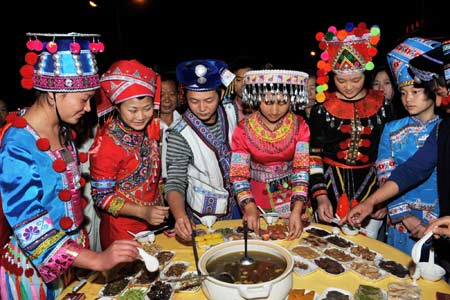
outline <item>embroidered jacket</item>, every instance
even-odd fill
[[[127,229],[135,232],[149,229],[149,225],[145,221],[117,215],[126,202],[134,203],[141,206],[162,205],[162,199],[159,192],[160,176],[160,155],[157,141],[149,138],[144,131],[136,131],[128,127],[120,119],[114,119],[107,123],[98,131],[93,144],[89,152],[90,156],[90,168],[93,200],[101,210],[101,223],[100,228],[103,249],[116,239],[130,239]]]
[[[290,203],[298,200],[306,201],[308,194],[309,164],[309,128],[304,119],[290,112],[280,121],[275,130],[271,130],[264,125],[259,112],[255,112],[239,123],[233,135],[232,148],[233,152],[231,166],[230,176],[239,203],[243,206],[251,199],[264,209],[276,209],[282,216],[287,217],[290,213]]]
[[[80,190],[82,182],[77,154],[73,144],[56,151],[49,150],[48,140],[40,138],[33,128],[29,126],[23,118],[18,118],[4,134],[0,150],[0,190],[4,214],[13,231],[10,240],[0,252],[1,260],[0,275],[3,279],[0,287],[2,299],[19,299],[19,295],[25,295],[40,299],[53,299],[64,286],[64,279],[68,279],[68,271],[80,250],[89,246],[87,236],[81,225],[83,221],[83,208]]]

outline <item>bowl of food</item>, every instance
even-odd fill
[[[142,231],[135,234],[135,239],[140,243],[153,243],[155,240],[155,235],[153,231]]]
[[[419,262],[418,265],[421,275],[422,278],[429,281],[437,281],[441,279],[445,274],[445,270],[440,266],[436,264],[428,262]]]
[[[198,266],[201,274],[219,274],[228,273],[236,280],[232,282],[211,276],[206,277],[202,282],[202,289],[209,300],[220,300],[224,299],[224,295],[231,299],[242,300],[255,299],[284,300],[288,295],[293,283],[293,277],[292,272],[294,265],[294,258],[288,250],[281,246],[263,241],[259,240],[248,240],[248,255],[254,259],[255,263],[249,266],[244,266],[239,263],[244,254],[244,241],[240,240],[220,244],[210,248],[200,257]],[[229,277],[223,279],[230,279],[230,275]]]
[[[354,236],[358,234],[359,232],[360,231],[356,228],[348,224],[344,224],[341,228],[342,232],[346,235],[350,236]]]
[[[268,212],[270,213],[266,213],[262,214],[263,219],[264,218],[268,225],[271,225],[277,222],[279,218],[279,217],[278,213],[274,212]]]

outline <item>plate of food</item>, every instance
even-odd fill
[[[173,261],[167,265],[161,273],[161,274],[160,278],[164,280],[169,279],[174,279],[178,278],[187,270],[189,266],[189,262],[183,261]]]
[[[304,231],[315,236],[319,237],[323,237],[331,235],[332,233],[326,230],[319,227],[313,226],[309,226],[305,228]]]
[[[360,276],[364,279],[368,281],[377,281],[385,278],[388,274],[387,272],[381,269],[372,263],[365,261],[361,261],[363,262],[352,262],[350,266],[350,269],[355,273]]]
[[[391,260],[383,259],[375,262],[376,266],[388,272],[394,276],[401,279],[405,279],[410,277],[409,271],[407,267],[401,264]]]
[[[323,253],[329,257],[334,259],[342,263],[348,263],[354,261],[356,257],[353,255],[342,249],[335,247],[329,247],[325,249],[324,248]]]
[[[294,258],[294,266],[293,271],[294,271],[296,275],[303,276],[312,273],[318,269],[318,266],[313,263],[312,261],[305,258],[301,256],[295,255]]]
[[[316,299],[318,295],[313,291],[311,291],[304,289],[291,289],[287,297],[286,296],[286,300],[314,300]]]
[[[322,255],[316,250],[315,250],[308,246],[298,245],[291,248],[290,247],[290,251],[295,255],[298,255],[304,258],[309,259],[315,259],[320,257]]]
[[[314,262],[317,266],[330,275],[336,276],[341,275],[347,271],[348,270],[348,266],[328,257],[321,257],[319,258],[314,260]]]
[[[330,288],[326,288],[318,298],[318,300],[338,299],[341,300],[352,300],[354,295],[350,292],[346,290],[333,287],[328,287]]]
[[[354,255],[359,257],[365,260],[372,262],[383,259],[383,256],[379,253],[375,251],[371,250],[367,247],[362,246],[358,245],[356,245],[350,248],[350,252]]]

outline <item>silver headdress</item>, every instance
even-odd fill
[[[308,74],[300,71],[284,70],[258,70],[245,73],[244,79],[243,102],[254,108],[258,108],[264,95],[265,102],[287,102],[290,100],[292,110],[294,111],[304,109],[308,102],[307,86]]]

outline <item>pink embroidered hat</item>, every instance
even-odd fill
[[[98,117],[102,116],[113,110],[115,105],[119,104],[128,100],[135,98],[147,96],[153,97],[154,105],[154,109],[159,109],[160,103],[160,89],[161,84],[160,79],[160,75],[150,68],[142,64],[136,60],[121,60],[112,64],[110,68],[102,75],[100,80],[101,84],[101,99],[97,106]]]
[[[92,90],[100,88],[97,64],[95,58],[95,54],[104,51],[104,45],[99,40],[100,35],[96,34],[69,33],[65,34],[51,33],[26,33],[29,39],[26,45],[29,51],[25,56],[26,64],[19,70],[22,77],[21,84],[23,88],[28,89],[33,88],[40,91],[63,92],[76,92]]]

